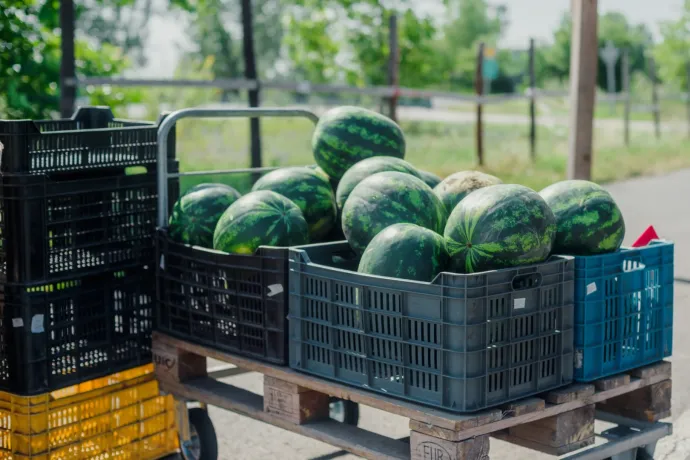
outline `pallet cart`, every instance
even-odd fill
[[[658,440],[671,434],[673,425],[658,421],[670,415],[671,364],[663,362],[588,384],[575,384],[545,394],[476,413],[461,415],[445,412],[301,374],[287,367],[275,366],[182,341],[156,332],[153,341],[154,362],[169,360],[170,366],[155,366],[162,391],[172,393],[177,399],[177,412],[183,456],[188,459],[212,460],[217,457],[217,439],[205,405],[212,404],[331,444],[366,458],[375,459],[391,458],[420,460],[429,458],[479,460],[488,459],[489,437],[499,438],[516,444],[556,455],[578,451],[563,458],[586,460],[636,460],[651,458]],[[177,121],[184,118],[303,117],[317,123],[318,117],[309,111],[286,109],[211,109],[193,108],[173,112],[161,123],[158,134],[159,150],[158,172],[159,204],[158,224],[163,227],[167,221],[168,178],[190,175],[225,174],[239,170],[225,170],[168,174],[166,160],[168,134]],[[359,403],[410,418],[410,439],[394,440],[356,427]],[[264,373],[264,398],[211,378],[235,375],[247,371]],[[609,442],[594,447],[594,418],[617,426],[598,435]],[[236,366],[206,373],[205,364],[207,356]],[[310,420],[314,414],[322,414],[329,409],[332,420]],[[263,172],[276,168],[256,168],[240,172]],[[204,370],[195,374],[202,361]]]
[[[183,456],[188,460],[213,459],[217,457],[217,441],[214,428],[207,411],[207,406],[204,402],[178,400],[177,404],[178,424],[180,428],[181,448]],[[159,152],[167,152],[168,134],[180,118],[206,118],[210,117],[237,118],[245,118],[254,116],[271,117],[292,117],[305,118],[316,124],[319,118],[313,113],[305,110],[273,109],[224,110],[198,109],[188,109],[170,114],[170,121],[159,128],[159,139],[163,139],[163,145],[159,147]],[[351,401],[332,397],[329,405],[331,418],[340,422],[356,426],[359,420],[359,405]],[[280,168],[274,167],[206,171],[168,174],[166,165],[158,168],[159,179],[163,177],[173,178],[187,176],[216,175],[243,172],[267,172]],[[226,366],[209,370],[209,376],[217,379],[247,373],[243,369]],[[167,207],[159,207],[158,226],[167,224]],[[166,180],[159,180],[159,192],[165,193],[165,203],[168,198],[168,184]]]

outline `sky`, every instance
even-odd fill
[[[504,4],[508,7],[510,24],[499,46],[514,48],[525,48],[531,37],[540,40],[549,40],[558,26],[563,13],[570,9],[570,0],[490,0],[490,3]],[[147,67],[130,74],[134,76],[156,78],[168,78],[172,77],[180,52],[189,45],[176,34],[170,34],[171,30],[185,28],[179,21],[167,18],[154,17],[150,23],[150,36],[147,52],[149,59]],[[600,13],[615,11],[625,14],[631,23],[645,23],[657,39],[659,39],[658,22],[675,19],[681,11],[683,0],[599,0]],[[422,7],[431,4],[433,0],[416,0]]]

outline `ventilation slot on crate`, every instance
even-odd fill
[[[352,329],[362,330],[362,312],[357,309],[337,305],[334,307],[335,313],[335,325],[336,325]],[[328,322],[328,304],[325,302],[319,302],[318,309],[310,308],[310,317]],[[323,317],[316,317],[315,313],[311,313],[311,311],[315,311],[324,312]],[[306,303],[309,308],[314,302],[309,299],[308,298]]]
[[[368,307],[373,310],[378,310],[393,313],[401,313],[401,294],[387,291],[368,290]]]
[[[408,329],[408,339],[413,342],[416,342],[432,344],[436,344],[440,343],[441,337],[441,325],[421,320],[407,319]]]
[[[409,381],[409,385],[420,389],[432,392],[437,392],[440,390],[439,381],[440,377],[438,375],[431,373],[412,369],[408,371],[410,377]]]
[[[510,297],[504,296],[500,297],[495,297],[489,298],[489,310],[488,319],[496,319],[508,317],[510,313]]]
[[[357,307],[361,306],[361,290],[352,285],[337,283],[335,285],[335,302],[339,303],[339,304],[353,307]]]
[[[369,357],[375,359],[386,361],[403,363],[403,344],[399,342],[375,338],[369,338],[369,351],[370,349]]]
[[[305,279],[305,295],[314,298],[318,298],[326,300],[330,300],[328,291],[329,283],[325,281],[315,278],[309,278]]]
[[[532,364],[528,364],[530,365],[519,366],[511,369],[510,372],[511,386],[516,387],[528,383],[532,382],[534,379],[533,371],[534,373],[534,368]]]
[[[432,370],[437,369],[441,362],[441,350],[418,346],[411,345],[407,345],[407,349],[409,354],[410,367],[415,368],[424,368]]]
[[[511,340],[515,341],[534,336],[537,329],[536,324],[537,315],[527,315],[525,316],[519,316],[512,319],[513,327]]]
[[[392,338],[401,338],[402,331],[401,330],[401,317],[392,317],[388,315],[384,315],[372,313],[368,313],[369,322],[368,326],[369,328],[368,332],[375,335],[379,335],[388,336]]]
[[[552,288],[542,288],[541,293],[541,308],[551,308],[561,306],[562,302],[561,296],[559,295],[561,290],[560,286],[556,286]]]
[[[366,339],[364,335],[342,330],[337,330],[336,335],[336,343],[335,345],[338,350],[343,350],[363,356],[365,355],[365,348],[364,344]],[[325,345],[329,345],[331,343],[326,336],[326,339],[319,341]]]
[[[504,346],[502,347],[492,347],[488,348],[487,353],[488,358],[487,366],[488,370],[493,371],[504,368],[509,363],[508,357],[509,347]]]
[[[488,345],[495,345],[500,344],[506,342],[509,338],[510,320],[506,319],[504,320],[494,321],[487,323],[488,335]]]

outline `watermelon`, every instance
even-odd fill
[[[349,106],[342,106],[328,111],[320,119],[315,128],[312,139],[313,154],[316,162],[333,180],[339,181],[348,169],[361,160],[376,156],[390,156],[404,159],[405,151],[405,141],[402,130],[393,120],[378,113],[367,109]]]
[[[338,182],[337,180],[333,179],[326,174],[326,172],[320,167],[316,165],[310,165],[306,167],[315,171],[327,180],[328,180],[331,185],[331,187],[333,191],[337,190]]]
[[[462,273],[470,273],[541,262],[549,257],[556,234],[556,220],[550,208],[538,193],[522,185],[510,184],[501,184],[482,188],[471,193],[458,204],[449,216],[444,233],[450,258],[450,271]]]
[[[172,239],[181,243],[200,246],[212,249],[214,231],[218,221],[227,208],[239,199],[241,195],[235,189],[225,186],[206,186],[193,191],[188,191],[175,203],[169,221],[169,234]]]
[[[434,188],[434,191],[444,204],[448,212],[451,213],[457,204],[466,196],[473,191],[488,186],[502,184],[501,180],[494,176],[477,171],[462,171],[453,174],[447,177]]]
[[[557,233],[553,251],[561,254],[576,255],[588,255],[612,252],[619,249],[625,236],[625,225],[622,213],[610,193],[595,183],[583,180],[566,180],[552,185],[542,190],[540,194],[551,209],[556,219],[557,227]]]
[[[385,228],[396,223],[412,223],[442,234],[447,217],[446,209],[429,186],[420,179],[409,174],[389,171],[377,173],[361,181],[353,190],[348,198],[342,211],[342,226],[344,234],[356,254],[361,255],[374,237]]]
[[[433,231],[414,224],[402,223],[389,226],[375,236],[367,247],[359,263],[358,272],[375,275],[420,281],[431,282],[439,273],[445,269],[448,259],[444,238]]]
[[[213,239],[213,245],[214,249],[237,254],[253,254],[261,246],[289,246],[306,244],[309,240],[308,225],[297,205],[282,195],[268,190],[251,192],[237,200],[223,214],[217,224]]]
[[[440,177],[430,172],[422,170],[418,170],[418,173],[421,179],[428,185],[432,188],[436,187],[441,181]]]
[[[343,207],[347,198],[357,184],[367,177],[379,172],[390,171],[396,171],[410,174],[419,178],[416,168],[404,160],[395,157],[377,156],[360,161],[353,166],[344,174],[339,183],[336,193],[336,202],[339,209]]]
[[[281,194],[296,204],[300,209],[309,226],[310,241],[319,242],[329,233],[336,222],[337,212],[335,201],[335,197],[328,180],[316,170],[305,167],[290,167],[273,171],[260,178],[253,187],[251,191],[269,190]]]
[[[236,190],[228,185],[220,183],[201,183],[186,190],[183,195],[186,195],[201,190],[217,187],[223,188],[227,190]]]

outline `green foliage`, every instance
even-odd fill
[[[658,76],[668,84],[674,85],[676,89],[686,90],[688,86],[688,65],[690,65],[690,0],[685,0],[682,12],[675,21],[668,21],[661,24],[660,28],[663,41],[659,43],[654,51],[654,55],[658,66]]]
[[[627,48],[629,55],[631,73],[642,72],[647,68],[645,52],[653,42],[650,31],[642,24],[636,25],[630,24],[624,14],[616,12],[609,12],[599,17],[598,34],[598,40],[599,48],[604,47],[609,40],[621,51]],[[544,54],[547,73],[561,80],[567,79],[570,67],[570,55],[572,24],[569,14],[565,13],[559,27],[554,34],[554,44]],[[605,62],[599,57],[598,64],[597,84],[601,88],[607,90],[607,78]],[[615,70],[616,76],[616,91],[622,91],[622,59],[618,59]]]
[[[59,100],[60,40],[52,27],[55,19],[46,13],[45,6],[33,0],[18,0],[13,2],[13,6],[0,11],[0,43],[4,44],[0,48],[0,98],[4,98],[3,105],[4,109],[0,116],[14,118],[47,118],[57,109]],[[97,47],[85,41],[79,40],[75,44],[76,66],[77,74],[93,76],[117,75],[125,68],[126,62],[119,49],[107,44]],[[98,102],[115,104],[124,100],[124,95],[114,94],[105,94],[112,90],[105,88],[98,91],[92,91]]]

